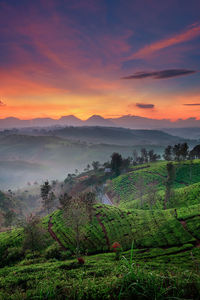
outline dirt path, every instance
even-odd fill
[[[196,247],[200,247],[200,240],[196,237],[194,236],[192,232],[188,230],[187,224],[185,220],[178,220],[181,224],[186,232],[188,232],[196,241],[195,240],[195,245]]]
[[[52,229],[53,225],[51,221],[52,220],[52,216],[50,216],[48,224],[48,231],[52,237],[57,243],[58,241],[58,243],[61,247],[63,250],[67,250],[56,235]]]
[[[113,204],[108,195],[105,193],[102,197],[102,203],[105,204],[113,206]]]
[[[109,247],[107,248],[110,248],[110,244],[109,239],[107,234],[106,229],[100,218],[101,214],[99,212],[96,216],[99,223],[101,227],[105,237],[107,246]]]

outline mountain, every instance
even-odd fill
[[[58,121],[59,125],[70,126],[79,126],[83,125],[84,122],[78,118],[73,115],[70,115],[66,116],[62,116]]]
[[[170,127],[171,123],[173,123],[169,120],[165,119],[160,120],[147,118],[138,116],[126,115],[118,118],[114,118],[110,119],[115,126],[128,128],[135,129],[158,129],[162,127]]]
[[[84,142],[87,142],[95,144],[101,144],[124,145],[130,145],[134,146],[143,145],[148,145],[165,146],[169,144],[173,144],[178,142],[182,142],[186,141],[185,139],[175,136],[159,130],[137,130],[124,128],[114,127],[92,126],[82,126],[80,127],[75,127],[53,128],[47,129],[44,131],[46,132],[42,131],[43,134],[51,136],[56,136],[62,138]],[[192,143],[196,141],[191,141]]]
[[[164,128],[161,130],[171,135],[173,135],[188,139],[193,139],[200,140],[200,128],[198,127],[188,127],[184,128]]]
[[[84,125],[89,126],[115,126],[115,125],[111,120],[107,119],[104,118],[98,115],[94,115],[92,116],[85,121],[84,120]]]
[[[66,115],[58,119],[46,118],[38,118],[27,120],[22,120],[17,118],[11,117],[3,119],[0,119],[0,129],[22,128],[33,127],[40,127],[63,126],[87,126],[120,127],[134,129],[145,129],[178,128],[191,128],[195,127],[200,128],[200,120],[193,118],[184,119],[179,119],[175,121],[171,121],[170,119],[155,119],[137,116],[130,115],[126,115],[116,118],[104,118],[99,115],[94,115],[90,117],[85,121],[78,118],[73,115]]]

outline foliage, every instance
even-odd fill
[[[115,174],[117,177],[120,173],[120,170],[122,165],[123,159],[122,161],[122,157],[118,152],[117,154],[116,152],[112,154],[111,159],[111,168],[112,170]]]
[[[45,244],[45,231],[42,227],[40,223],[41,222],[39,218],[39,217],[31,215],[30,216],[26,218],[25,222],[23,225],[24,230],[24,234],[23,249],[26,250],[28,249],[32,251],[32,252],[37,251],[41,251]]]

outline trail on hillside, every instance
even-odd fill
[[[106,243],[108,247],[109,248],[110,248],[110,244],[106,229],[100,218],[101,214],[99,212],[96,216],[100,226],[101,226],[103,232],[105,237]]]
[[[181,224],[185,231],[189,233],[195,240],[195,245],[196,247],[200,247],[200,240],[196,237],[194,236],[192,232],[188,229],[187,225],[186,220],[178,220]]]
[[[102,203],[105,204],[113,206],[113,204],[108,195],[105,193],[102,197]]]
[[[52,217],[53,216],[50,216],[48,224],[48,231],[52,237],[57,243],[58,241],[58,243],[61,247],[63,250],[67,250],[65,247],[56,235],[52,229],[53,225],[52,221],[51,223]]]

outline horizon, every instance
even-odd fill
[[[161,121],[163,120],[168,121],[172,123],[174,123],[178,121],[185,121],[189,120],[198,121],[200,120],[200,116],[199,118],[195,117],[181,118],[174,119],[162,118],[158,119],[154,118],[141,116],[137,115],[128,114],[109,117],[104,117],[101,115],[93,114],[84,119],[72,114],[67,115],[66,113],[66,115],[62,115],[57,117],[58,118],[48,116],[44,117],[25,118],[10,116],[4,118],[0,118],[0,120],[3,120],[11,118],[13,119],[17,119],[21,121],[30,121],[36,119],[46,119],[59,120],[66,117],[74,117],[79,120],[84,122],[92,118],[93,117],[99,117],[106,120],[111,120],[118,119],[124,117],[143,118],[151,120],[156,120]]]
[[[129,114],[154,119],[169,119],[174,121],[178,119],[199,118],[200,108],[200,60],[198,55],[200,46],[200,27],[199,14],[200,4],[198,0],[192,0],[189,6],[188,1],[183,0],[180,7],[178,0],[162,3],[154,0],[150,3],[145,0],[133,2],[129,0],[124,3],[120,1],[87,1],[76,0],[72,3],[61,0],[38,0],[31,2],[23,0],[19,2],[12,0],[8,3],[3,0],[0,4],[0,35],[1,39],[0,60],[1,67],[0,98],[0,119],[12,116],[20,119],[49,118],[59,119],[66,110],[68,115],[74,115],[84,121],[94,114],[107,118],[111,116],[117,117]]]

